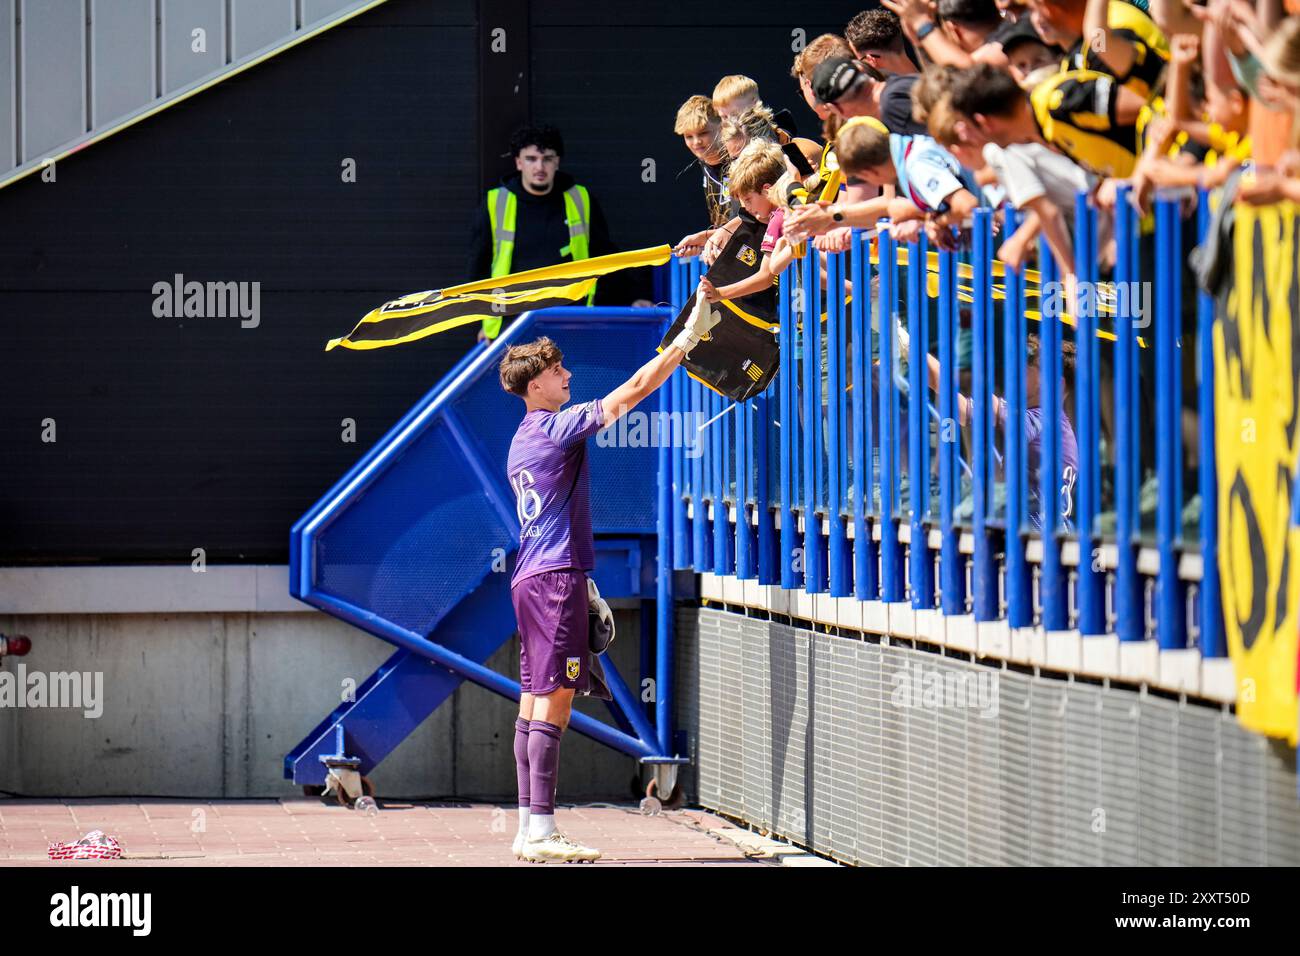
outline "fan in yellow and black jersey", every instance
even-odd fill
[[[1147,101],[1153,96],[1169,57],[1169,47],[1166,37],[1150,15],[1131,0],[1027,0],[1034,24],[1045,41],[1059,45],[1068,51],[1061,63],[1061,73],[1083,70],[1112,76],[1119,85]]]
[[[1085,70],[1074,70],[1053,75],[1037,84],[1027,95],[1010,75],[992,66],[981,65],[962,72],[951,88],[951,104],[956,111],[969,119],[984,135],[999,146],[1038,142],[1050,145],[1099,177],[1128,177],[1137,163],[1136,118],[1144,102],[1109,76]]]

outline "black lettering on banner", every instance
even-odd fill
[[[1236,560],[1228,563],[1233,577],[1233,592],[1239,595],[1248,589],[1251,596],[1249,615],[1243,620],[1238,612],[1237,622],[1243,646],[1247,652],[1251,649],[1263,626],[1266,611],[1267,577],[1267,564],[1263,540],[1249,489],[1242,474],[1239,470],[1234,477],[1229,495],[1228,534],[1225,540],[1230,543],[1235,540],[1237,521],[1244,522],[1250,559],[1248,567],[1242,568]],[[1246,573],[1243,581],[1241,571]]]

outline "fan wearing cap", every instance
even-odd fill
[[[854,117],[867,116],[879,119],[890,132],[911,135],[924,133],[924,129],[912,120],[911,90],[917,79],[917,75],[891,75],[880,81],[873,80],[862,65],[852,59],[834,56],[822,62],[813,73],[812,90],[818,101],[828,106],[836,115],[845,120]]]

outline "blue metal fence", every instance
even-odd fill
[[[671,492],[672,566],[754,579],[760,583],[1009,625],[1157,643],[1163,649],[1198,647],[1205,658],[1224,655],[1217,571],[1213,423],[1212,305],[1204,294],[1185,302],[1185,236],[1201,236],[1208,221],[1206,197],[1158,196],[1154,234],[1145,236],[1123,190],[1112,218],[1116,247],[1113,269],[1099,266],[1098,213],[1081,193],[1074,211],[1075,272],[1081,308],[1070,310],[1054,260],[1044,243],[1038,271],[1007,268],[995,258],[994,215],[977,210],[968,252],[929,249],[924,238],[899,246],[885,230],[855,230],[847,253],[808,252],[783,274],[779,292],[780,373],[766,393],[736,405],[679,373],[665,396],[671,410],[700,412],[702,455],[675,446],[664,463]],[[673,305],[680,308],[699,282],[698,260],[671,263]],[[1073,347],[1073,373],[1062,362],[1066,343]],[[901,355],[898,324],[908,332],[907,356]],[[1037,339],[1037,360],[1026,359],[1031,334]],[[1184,420],[1198,422],[1185,449]],[[1196,472],[1184,481],[1185,463],[1194,459]]]

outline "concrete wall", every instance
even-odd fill
[[[342,682],[349,677],[359,685],[393,650],[390,645],[317,612],[265,611],[189,613],[107,613],[5,614],[0,602],[0,634],[26,633],[34,643],[28,657],[6,657],[2,669],[13,672],[21,662],[30,671],[98,671],[103,673],[103,714],[94,720],[75,710],[0,707],[0,791],[33,796],[158,795],[209,797],[275,797],[301,793],[282,776],[282,759],[341,699]],[[514,795],[513,720],[518,705],[474,685],[465,685],[371,774],[381,797],[445,796],[510,798]],[[574,733],[564,737],[559,794],[561,801],[628,797],[636,762]],[[617,611],[619,639],[610,653],[630,686],[637,681],[639,614]],[[511,638],[488,663],[503,674],[518,679],[518,641]],[[578,708],[609,720],[604,703],[586,701]]]

